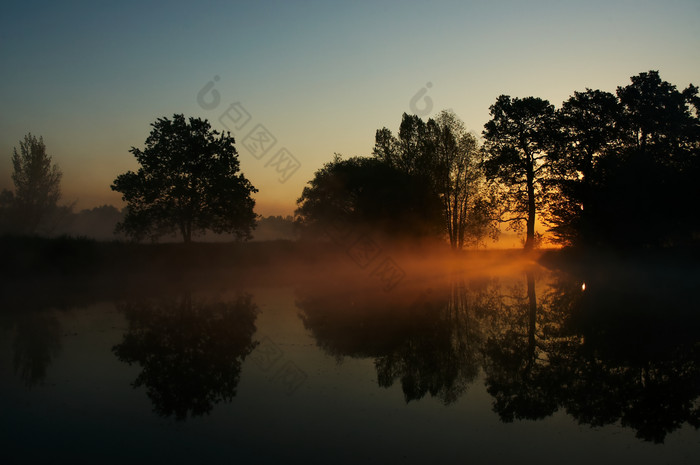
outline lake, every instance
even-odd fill
[[[0,317],[0,386],[3,463],[288,463],[698,463],[700,456],[700,328],[694,276],[684,272],[602,269],[559,271],[528,261],[484,260],[443,267],[407,266],[397,275],[349,259],[342,271],[310,263],[317,273],[257,274],[211,272],[209,276],[137,277],[120,281],[92,276],[17,283],[3,295]]]

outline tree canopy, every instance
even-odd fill
[[[403,172],[376,158],[354,157],[344,160],[337,155],[333,161],[325,164],[303,190],[296,212],[297,222],[303,225],[307,231],[320,232],[334,224],[345,223],[357,228],[369,228],[391,237],[426,236],[436,234],[441,225],[439,200],[418,176]]]
[[[464,124],[452,111],[446,110],[425,122],[419,116],[404,114],[396,138],[387,127],[376,131],[374,156],[401,171],[420,177],[440,200],[440,207],[443,220],[443,232],[448,238],[452,247],[461,249],[467,243],[477,243],[487,234],[496,235],[492,216],[493,204],[492,192],[487,186],[481,164],[479,143],[474,135],[466,131]]]
[[[494,199],[485,179],[481,164],[481,153],[477,138],[465,129],[463,122],[452,111],[443,111],[437,117],[426,122],[417,116],[404,113],[396,136],[386,127],[376,131],[373,158],[354,157],[348,160],[337,158],[317,172],[298,200],[297,218],[300,223],[308,225],[340,221],[370,226],[390,235],[446,237],[453,248],[461,248],[468,244],[478,244],[485,235],[496,235],[493,218]]]
[[[60,187],[62,172],[46,152],[46,147],[42,137],[38,138],[29,133],[20,141],[19,152],[15,146],[12,157],[14,192],[4,190],[0,196],[1,218],[3,229],[23,234],[45,233],[51,232],[56,225],[60,208],[57,204],[61,196]]]
[[[691,200],[700,197],[700,186],[695,181],[700,173],[700,130],[698,89],[692,85],[681,91],[661,79],[657,71],[648,71],[632,77],[630,85],[618,87],[616,94],[590,89],[575,93],[556,110],[547,101],[536,97],[514,98],[502,95],[490,109],[492,119],[484,125],[484,166],[487,176],[501,192],[499,218],[519,228],[526,224],[526,249],[537,243],[535,228],[538,217],[547,225],[554,241],[567,245],[624,248],[641,248],[686,245],[696,242],[700,231],[700,217],[692,213]]]
[[[255,224],[254,201],[251,195],[257,191],[239,170],[239,162],[234,139],[230,134],[220,134],[212,129],[208,121],[197,118],[186,119],[183,114],[174,114],[173,119],[161,118],[151,124],[152,130],[145,143],[145,149],[131,148],[130,152],[135,156],[140,165],[138,172],[132,171],[119,175],[111,186],[113,190],[122,193],[122,198],[128,203],[126,217],[116,228],[137,240],[147,236],[155,239],[166,234],[180,233],[185,242],[190,242],[194,234],[208,230],[218,233],[233,233],[240,239],[249,239]]]
[[[682,91],[661,79],[658,72],[650,71],[631,77],[631,84],[618,88],[616,95],[589,89],[582,93],[575,93],[557,112],[557,150],[553,153],[551,182],[556,188],[557,197],[551,204],[549,220],[556,238],[562,243],[575,245],[624,247],[661,247],[688,244],[696,240],[700,227],[698,216],[692,213],[691,201],[700,197],[700,188],[696,180],[700,172],[700,121],[698,117],[698,89],[691,85]]]
[[[524,221],[526,225],[526,248],[535,247],[535,228],[537,215],[544,207],[544,201],[547,158],[552,146],[554,114],[554,107],[548,101],[533,97],[515,98],[502,94],[490,108],[491,120],[486,123],[483,133],[485,140],[485,156],[484,165],[487,176],[492,180],[498,182],[500,189],[501,210],[498,215],[518,230]]]
[[[584,239],[590,242],[592,214],[595,210],[593,206],[599,193],[596,188],[605,182],[601,168],[606,158],[612,156],[620,147],[622,134],[620,126],[621,107],[614,94],[588,89],[584,92],[577,92],[565,102],[557,112],[557,148],[550,154],[551,168],[551,184],[557,194],[550,197],[548,217],[551,226],[551,231],[557,241],[566,243]]]

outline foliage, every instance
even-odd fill
[[[460,248],[469,243],[478,243],[486,234],[495,235],[496,231],[492,220],[493,200],[488,189],[480,163],[479,145],[475,136],[467,132],[462,121],[452,111],[444,110],[434,119],[429,119],[426,123],[417,116],[404,113],[398,133],[398,137],[394,137],[389,129],[383,128],[376,132],[373,154],[377,158],[402,171],[421,177],[440,199],[442,215],[444,222],[443,229],[453,248]]]
[[[211,128],[208,121],[195,118],[186,119],[182,114],[175,114],[172,119],[160,118],[151,125],[153,129],[146,141],[144,150],[131,147],[131,151],[141,166],[137,172],[130,171],[117,177],[112,186],[128,204],[125,218],[118,226],[118,230],[138,240],[146,236],[155,239],[163,235],[179,232],[185,242],[190,242],[194,234],[208,230],[218,233],[235,233],[238,238],[249,239],[255,224],[254,202],[251,195],[257,191],[239,170],[239,162],[233,139],[229,134],[220,134]]]
[[[254,236],[254,240],[262,241],[277,240],[281,239],[286,240],[292,240],[296,238],[296,227],[293,216],[289,215],[285,216],[275,216],[261,217],[258,221]]]
[[[46,147],[41,137],[37,138],[28,133],[20,143],[19,152],[15,146],[12,157],[14,192],[4,190],[0,196],[0,221],[4,230],[22,234],[49,233],[53,231],[61,217],[69,208],[60,208],[57,203],[61,196],[60,185],[62,173],[56,164],[52,163],[52,158],[46,152]]]
[[[576,94],[566,102],[558,112],[558,148],[554,157],[552,183],[557,189],[558,198],[553,203],[550,217],[551,229],[560,242],[577,245],[605,245],[617,248],[634,247],[658,247],[684,245],[695,241],[700,230],[700,219],[692,211],[691,201],[700,195],[697,178],[700,173],[700,121],[698,117],[698,89],[692,85],[682,91],[661,79],[657,71],[632,76],[630,85],[617,88],[617,95],[591,90]]]
[[[124,212],[111,205],[103,205],[101,206],[82,210],[78,212],[72,212],[66,217],[63,225],[59,228],[58,232],[74,236],[88,237],[99,240],[114,240],[120,237],[115,234],[115,227],[124,217]]]
[[[620,126],[621,107],[614,94],[588,89],[584,92],[576,92],[557,112],[557,147],[550,155],[552,177],[550,181],[554,194],[549,198],[550,206],[547,217],[552,226],[550,230],[558,242],[571,243],[578,237],[589,239],[593,219],[591,215],[594,210],[595,197],[599,195],[598,188],[605,183],[605,175],[602,171],[604,159],[612,155],[622,144],[622,132]]]
[[[439,207],[439,200],[419,176],[401,171],[376,158],[355,157],[345,160],[337,156],[317,171],[297,202],[298,207],[295,213],[298,222],[309,232],[321,232],[338,224],[347,224],[357,228],[369,228],[392,237],[416,236],[421,237],[435,234],[439,229],[442,222]]]
[[[526,248],[533,248],[535,244],[535,229],[537,213],[544,209],[544,198],[546,191],[547,157],[552,148],[553,138],[554,107],[548,101],[533,97],[527,97],[522,99],[501,95],[490,109],[491,120],[486,123],[483,133],[485,139],[484,154],[484,167],[488,178],[497,183],[500,190],[499,197],[501,207],[498,216],[502,221],[507,221],[517,230],[522,229],[522,222],[526,223]]]

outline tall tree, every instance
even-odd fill
[[[556,149],[550,154],[551,182],[554,191],[549,200],[548,222],[552,225],[550,230],[557,241],[564,244],[593,243],[596,229],[601,225],[596,225],[592,216],[599,201],[600,186],[604,183],[606,158],[615,157],[624,142],[621,127],[621,107],[615,95],[598,90],[586,89],[586,92],[577,92],[565,102],[557,112],[557,134]]]
[[[234,146],[234,138],[211,129],[209,122],[198,118],[185,119],[183,114],[174,114],[173,119],[161,118],[151,125],[153,129],[146,141],[144,150],[131,147],[131,151],[141,166],[137,172],[130,171],[118,176],[111,187],[122,194],[128,205],[125,219],[116,228],[137,240],[147,236],[155,239],[165,234],[179,232],[187,244],[197,232],[210,230],[216,233],[235,233],[239,239],[249,239],[255,224],[254,202],[251,195],[257,191],[239,170],[238,154]]]
[[[435,118],[425,122],[415,115],[403,114],[397,138],[388,128],[377,130],[375,139],[374,156],[403,171],[422,177],[440,199],[444,224],[444,230],[453,248],[462,248],[467,242],[478,242],[488,233],[493,233],[489,200],[483,173],[480,166],[478,141],[474,135],[466,131],[463,123],[452,111],[444,110]]]
[[[15,146],[12,157],[14,192],[4,191],[2,195],[2,201],[5,219],[8,227],[20,233],[29,234],[41,232],[49,232],[53,229],[59,208],[57,203],[61,196],[60,189],[60,184],[62,173],[56,164],[52,163],[52,158],[46,152],[46,147],[41,137],[37,138],[31,134],[27,134],[20,142],[19,152]]]
[[[433,132],[435,138],[433,162],[430,171],[434,176],[433,183],[442,200],[448,235],[453,248],[460,249],[469,242],[477,243],[487,234],[494,235],[496,231],[492,219],[493,203],[481,164],[481,153],[478,141],[474,134],[468,132],[463,123],[452,111],[444,110],[433,120],[437,130]]]
[[[613,178],[612,192],[627,204],[625,213],[615,225],[618,233],[633,229],[634,237],[624,239],[642,247],[673,245],[692,241],[700,230],[700,221],[697,216],[690,213],[694,209],[693,200],[700,196],[700,185],[696,182],[700,172],[700,119],[698,115],[698,88],[690,84],[683,92],[660,78],[658,71],[648,71],[632,77],[629,85],[618,88],[617,93],[622,107],[625,129],[627,133],[627,146],[622,154],[622,165],[618,175]]]
[[[616,248],[660,247],[687,244],[697,240],[700,224],[697,214],[692,216],[692,201],[700,195],[700,185],[695,181],[700,174],[700,120],[698,116],[698,89],[691,85],[682,91],[662,80],[655,70],[632,77],[629,85],[617,88],[617,96],[599,91],[578,92],[564,104],[558,112],[557,148],[550,157],[551,179],[556,194],[551,204],[550,229],[561,242],[576,245],[612,246]]]
[[[522,99],[501,95],[490,109],[491,120],[486,123],[483,133],[486,142],[484,148],[485,157],[484,166],[488,177],[500,183],[502,187],[502,198],[503,206],[499,216],[516,228],[522,227],[522,223],[526,222],[526,236],[525,249],[532,249],[535,245],[535,229],[537,213],[544,208],[544,197],[547,162],[547,156],[551,150],[554,115],[554,107],[548,101],[533,97],[529,97]]]

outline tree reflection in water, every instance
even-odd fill
[[[114,347],[113,351],[120,360],[129,364],[138,363],[142,369],[134,382],[134,387],[144,386],[156,412],[163,416],[173,416],[178,420],[210,413],[214,404],[224,401],[231,401],[236,394],[242,362],[255,347],[256,343],[252,341],[258,309],[248,294],[230,302],[211,302],[197,301],[188,293],[177,298],[167,298],[156,300],[145,300],[123,303],[119,307],[129,321],[129,329],[125,334],[122,342]]]
[[[455,402],[478,376],[480,363],[478,349],[481,343],[481,330],[478,312],[482,311],[487,297],[488,284],[482,283],[472,288],[470,293],[465,290],[466,283],[462,280],[453,283],[442,291],[428,295],[414,304],[420,311],[421,319],[413,321],[411,332],[388,353],[375,359],[379,386],[389,387],[399,379],[406,401],[422,399],[429,392],[431,396],[439,398],[445,405]]]
[[[549,310],[556,308],[563,322],[550,349],[552,377],[558,379],[556,394],[560,405],[581,423],[599,426],[619,422],[624,426],[635,429],[639,438],[659,443],[663,442],[667,434],[687,423],[700,428],[700,320],[696,312],[694,287],[684,280],[669,276],[644,279],[619,279],[613,282],[602,280],[587,283],[586,292],[573,292],[575,285],[562,279],[555,283],[547,297]]]
[[[557,410],[556,400],[551,395],[551,390],[548,386],[557,383],[548,372],[549,361],[547,356],[546,337],[543,332],[546,327],[551,331],[554,321],[542,321],[545,316],[550,316],[537,303],[534,271],[528,269],[526,273],[526,286],[516,285],[501,289],[498,307],[486,317],[491,320],[490,332],[482,349],[484,356],[484,368],[487,390],[494,398],[494,409],[504,422],[511,422],[515,419],[540,419],[550,415]]]
[[[693,288],[671,279],[659,281],[589,279],[583,290],[582,279],[532,268],[523,272],[517,284],[504,278],[476,281],[458,280],[420,291],[385,293],[353,289],[303,289],[298,300],[302,320],[323,350],[341,360],[344,356],[374,359],[379,386],[388,387],[400,381],[406,402],[423,398],[427,393],[448,405],[457,400],[482,373],[487,390],[493,398],[493,409],[503,421],[543,419],[562,408],[580,423],[594,427],[615,424],[634,429],[641,440],[663,442],[667,434],[687,424],[700,428],[700,319],[694,312]]]
[[[62,330],[59,316],[72,306],[66,304],[61,298],[57,299],[55,289],[46,286],[27,288],[16,286],[5,286],[0,293],[0,327],[8,331],[12,338],[13,366],[15,373],[25,386],[29,388],[43,384],[46,378],[49,366],[60,355],[62,344]]]
[[[43,383],[46,377],[48,367],[61,351],[61,327],[55,310],[49,309],[43,309],[36,311],[29,311],[17,316],[14,326],[14,338],[13,342],[14,358],[14,368],[16,373],[27,387],[32,387]]]
[[[459,280],[448,286],[400,295],[378,291],[368,291],[343,293],[342,289],[318,292],[313,289],[302,289],[297,305],[303,310],[301,317],[306,328],[312,332],[319,346],[339,360],[345,357],[372,357],[376,366],[378,385],[387,388],[400,381],[406,402],[420,399],[429,394],[447,405],[456,401],[479,374],[479,346],[482,339],[478,313],[489,307],[488,299],[491,285],[488,281],[471,283],[469,292],[464,288],[468,284]]]

